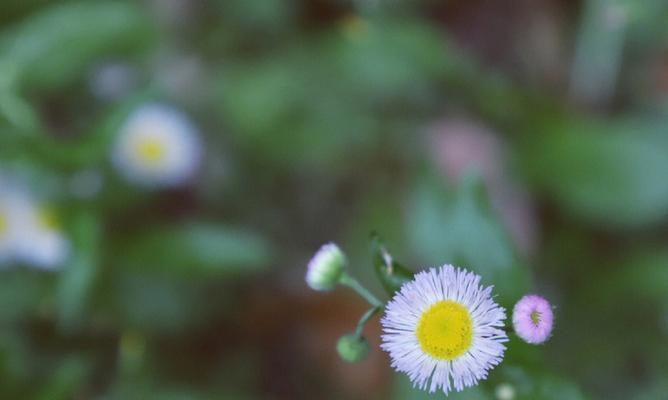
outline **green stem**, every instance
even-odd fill
[[[358,293],[362,297],[366,300],[373,306],[382,308],[383,303],[379,300],[369,291],[353,277],[346,273],[343,273],[339,281],[339,283],[352,289]]]
[[[360,319],[356,328],[355,333],[356,337],[361,337],[365,324],[377,313],[382,309],[382,306],[375,306],[368,310]]]

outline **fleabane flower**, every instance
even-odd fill
[[[551,305],[547,300],[540,296],[536,295],[526,295],[515,304],[513,312],[513,323],[515,331],[520,338],[526,342],[532,344],[540,344],[549,339],[553,328],[554,321],[554,317]]]
[[[69,252],[69,241],[57,222],[57,218],[50,208],[40,203],[20,184],[9,180],[4,180],[0,176],[0,264],[22,264],[43,269],[53,269],[63,264]]]
[[[308,264],[305,278],[308,286],[317,291],[325,291],[332,290],[336,285],[343,272],[347,261],[345,255],[335,243],[329,243],[322,246],[313,257]]]
[[[168,106],[157,104],[149,104],[141,107],[130,116],[120,131],[112,153],[112,161],[119,172],[130,182],[147,187],[172,187],[181,185],[189,180],[196,172],[202,157],[202,148],[198,132],[186,116],[179,111]]]
[[[388,352],[392,360],[392,365],[395,369],[408,375],[414,386],[430,392],[441,390],[447,395],[452,390],[460,391],[476,384],[487,377],[489,371],[502,361],[505,350],[504,344],[508,339],[503,327],[506,316],[505,310],[492,299],[492,287],[483,287],[480,283],[481,277],[467,270],[446,265],[416,274],[413,280],[403,285],[388,304],[381,322],[383,327],[382,349]]]
[[[48,206],[44,204],[32,203],[24,204],[24,225],[19,236],[18,251],[18,259],[30,266],[42,269],[56,269],[62,266],[68,257],[70,248],[69,241],[62,230],[55,212]]]

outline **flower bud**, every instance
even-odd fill
[[[345,361],[352,363],[360,362],[366,358],[369,352],[369,344],[365,338],[354,334],[349,334],[341,337],[337,344],[337,351],[340,357]]]
[[[513,325],[516,333],[521,339],[530,344],[541,344],[545,342],[550,338],[554,324],[554,315],[551,304],[545,299],[537,295],[526,295],[515,304],[513,312]]]
[[[516,392],[514,386],[508,383],[501,383],[496,387],[495,391],[495,395],[497,400],[514,400],[516,396]]]
[[[313,257],[309,263],[307,268],[306,279],[307,284],[314,290],[323,291],[327,291],[333,289],[338,282],[345,267],[346,261],[346,257],[336,244],[330,243],[322,246]]]

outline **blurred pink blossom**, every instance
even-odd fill
[[[508,166],[508,157],[506,148],[499,135],[475,121],[464,119],[445,119],[430,127],[430,148],[434,159],[442,173],[452,181],[457,182],[467,171],[474,170],[484,179],[492,205],[516,244],[521,253],[527,256],[534,252],[537,245],[538,223],[535,213],[533,202],[527,191],[513,178]]]

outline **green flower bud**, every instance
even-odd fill
[[[354,334],[349,334],[341,337],[337,344],[337,351],[340,357],[345,361],[352,363],[360,362],[366,358],[370,349],[367,340],[363,337],[359,336],[359,337]]]
[[[308,264],[306,276],[306,282],[312,289],[320,291],[327,291],[333,289],[336,285],[344,270],[346,263],[346,257],[336,244],[330,243],[322,246]]]

